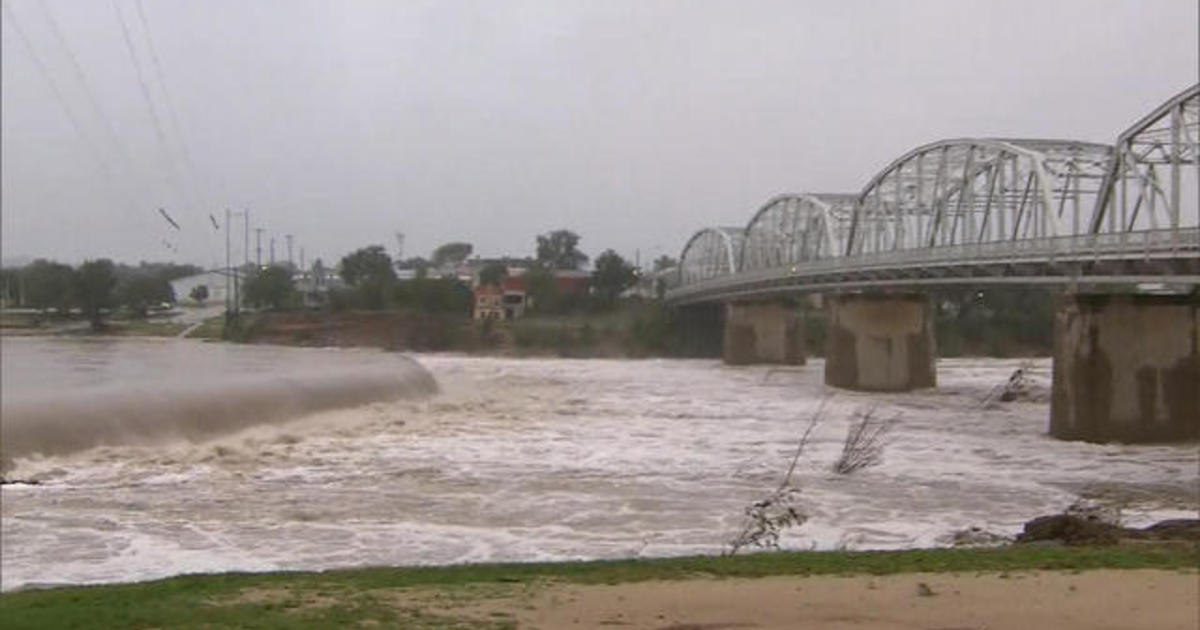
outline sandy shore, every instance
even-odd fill
[[[443,608],[461,614],[470,609],[470,616],[484,619],[502,615],[515,617],[522,629],[626,628],[632,630],[717,630],[747,628],[767,630],[826,629],[882,630],[887,629],[954,630],[1127,629],[1194,630],[1200,626],[1200,573],[1154,570],[1098,570],[1080,573],[1026,572],[1007,574],[908,574],[879,577],[773,577],[754,579],[704,579],[632,583],[607,586],[553,585],[519,596],[490,598]],[[423,599],[419,591],[410,593],[417,600]]]

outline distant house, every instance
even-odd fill
[[[481,284],[477,285],[474,290],[475,302],[474,315],[475,319],[500,319],[509,320],[523,317],[528,304],[528,299],[523,276],[508,276],[503,279],[500,286]]]
[[[474,306],[473,313],[474,319],[480,320],[491,319],[496,320],[505,318],[502,304],[503,294],[503,289],[493,285],[480,285],[474,289]]]
[[[586,271],[570,270],[556,270],[554,273],[556,286],[560,292],[566,294],[581,295],[585,295],[590,291],[591,281],[591,273]]]
[[[510,267],[508,276],[504,277],[499,286],[480,284],[476,273],[474,294],[475,298],[475,319],[483,319],[489,317],[508,320],[523,317],[533,301],[528,293],[527,268],[517,267]],[[559,292],[565,295],[586,295],[590,290],[591,274],[585,271],[567,270],[556,270],[554,274],[555,284]]]
[[[170,283],[176,302],[180,304],[191,304],[208,305],[225,303],[227,295],[226,288],[228,276],[224,269],[220,269],[175,279]],[[191,296],[194,289],[199,286],[206,286],[208,295],[206,299],[198,303]]]
[[[483,270],[494,265],[502,265],[506,270],[508,276],[518,276],[526,272],[536,264],[535,260],[531,258],[502,257],[494,258],[483,258],[477,257],[465,261],[457,270],[458,278],[470,281],[472,288],[480,285],[480,276]]]

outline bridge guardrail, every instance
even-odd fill
[[[1006,263],[1010,264],[1075,262],[1143,258],[1200,258],[1200,228],[1182,228],[1064,236],[904,250],[858,256],[833,257],[790,266],[736,273],[679,287],[667,293],[667,300],[685,299],[698,294],[720,294],[722,290],[786,279],[791,280],[790,284],[803,284],[794,281],[807,276],[825,276],[841,273],[860,275],[871,271],[920,267],[946,267]]]

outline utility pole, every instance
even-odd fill
[[[264,229],[260,228],[255,228],[256,238],[256,263],[257,267],[261,269],[262,265],[262,255],[261,236]]]
[[[250,211],[246,208],[243,212],[244,218],[244,266],[248,267],[250,262],[249,253]]]
[[[225,299],[226,311],[226,320],[228,321],[232,311],[231,304],[231,298],[232,294],[231,285],[231,280],[232,276],[231,269],[230,236],[230,223],[231,213],[228,207],[225,212],[225,233],[226,283]]]
[[[293,235],[288,233],[285,237],[287,242],[288,261],[288,265],[294,269],[292,252],[293,254]]]
[[[271,236],[269,243],[269,264],[274,267],[275,261],[275,237]]]
[[[305,248],[302,246],[300,249],[300,267],[302,271],[305,269]]]

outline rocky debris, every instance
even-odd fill
[[[1011,538],[985,530],[977,526],[973,526],[965,529],[956,531],[951,534],[949,540],[950,544],[955,547],[998,547],[1012,542]]]
[[[1150,526],[1140,531],[1148,538],[1159,540],[1184,540],[1200,542],[1200,519],[1168,519]]]
[[[984,397],[980,404],[984,408],[994,408],[1000,403],[1006,403],[1020,401],[1044,403],[1049,401],[1049,392],[1043,384],[1034,381],[1030,374],[1034,367],[1033,363],[1026,361],[1014,370],[1007,381],[996,386]]]
[[[1173,519],[1160,522],[1143,529],[1124,527],[1097,519],[1082,517],[1070,514],[1059,514],[1035,518],[1026,523],[1022,533],[1017,536],[1016,543],[1027,543],[1041,541],[1056,541],[1071,545],[1106,545],[1115,544],[1123,540],[1200,541],[1200,519]]]
[[[1016,541],[1020,543],[1039,541],[1058,541],[1070,545],[1081,545],[1085,544],[1100,545],[1114,544],[1119,541],[1122,527],[1098,520],[1083,518],[1068,514],[1058,514],[1036,518],[1025,523],[1022,533],[1018,535]]]
[[[1121,522],[1121,504],[1113,502],[1105,502],[1082,498],[1066,508],[1064,514],[1089,521],[1096,521],[1119,526]]]

